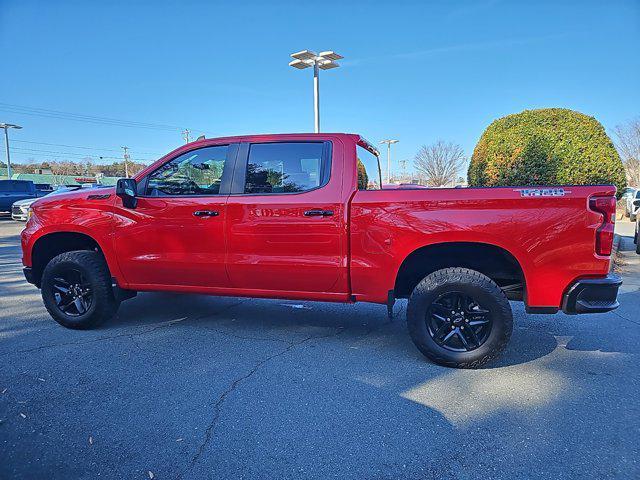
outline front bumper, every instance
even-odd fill
[[[11,211],[11,215],[13,220],[20,221],[25,221],[25,223],[28,219],[28,210],[23,210],[22,208],[14,206]]]
[[[576,281],[563,296],[562,309],[566,314],[600,313],[607,312],[616,309],[619,305],[617,298],[618,289],[622,283],[622,279],[617,275],[613,274],[609,274],[606,278],[584,279]]]
[[[23,272],[27,282],[36,285],[34,278],[33,272],[31,267],[23,267]]]

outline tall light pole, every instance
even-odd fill
[[[291,56],[294,60],[289,63],[290,66],[299,69],[305,69],[313,66],[314,76],[314,123],[315,133],[319,133],[320,127],[319,98],[319,69],[327,70],[340,67],[335,61],[343,58],[342,56],[332,51],[324,51],[317,54],[308,50],[305,50],[291,54]]]
[[[5,138],[6,149],[7,165],[7,174],[9,181],[12,175],[11,168],[10,153],[9,142],[8,129],[11,128],[18,129],[22,129],[22,127],[18,125],[6,123],[0,123],[0,128],[4,128]]]
[[[379,144],[387,144],[387,153],[388,151],[387,158],[387,184],[390,184],[390,180],[391,160],[391,144],[394,144],[399,142],[399,140],[395,139],[387,139],[379,142],[381,143]]]

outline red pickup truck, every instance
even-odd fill
[[[201,140],[179,147],[131,179],[121,179],[115,189],[83,190],[37,200],[22,236],[24,272],[28,281],[41,288],[45,307],[56,321],[69,328],[90,328],[113,316],[121,301],[141,291],[166,291],[217,295],[386,304],[390,310],[397,298],[409,298],[407,313],[410,336],[420,351],[434,361],[451,367],[478,367],[493,358],[507,345],[513,327],[509,300],[521,300],[532,313],[595,313],[616,309],[620,278],[609,274],[615,210],[614,186],[517,187],[440,189],[384,188],[376,149],[360,136],[351,134],[287,134],[234,137]]]

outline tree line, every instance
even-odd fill
[[[64,161],[49,161],[22,163],[12,163],[12,169],[13,173],[39,173],[40,171],[58,176],[77,176],[94,177],[97,175],[101,175],[109,177],[124,177],[127,170],[130,176],[135,175],[148,165],[133,161],[128,161],[125,167],[125,161],[101,164],[88,161],[80,161],[66,160]],[[6,168],[6,163],[0,162],[1,167]]]

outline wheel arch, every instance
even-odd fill
[[[489,243],[481,242],[456,241],[435,243],[422,246],[414,250],[405,257],[397,272],[394,285],[394,298],[408,298],[415,287],[424,277],[440,269],[452,267],[463,267],[478,271],[490,278],[502,288],[510,299],[517,300],[523,300],[526,295],[526,278],[522,265],[513,253],[501,246]]]
[[[39,287],[44,269],[51,259],[62,253],[78,250],[86,250],[95,251],[101,254],[109,267],[109,263],[106,258],[104,250],[98,241],[93,237],[87,233],[75,231],[54,231],[42,235],[35,240],[31,249],[31,265],[34,283]]]

